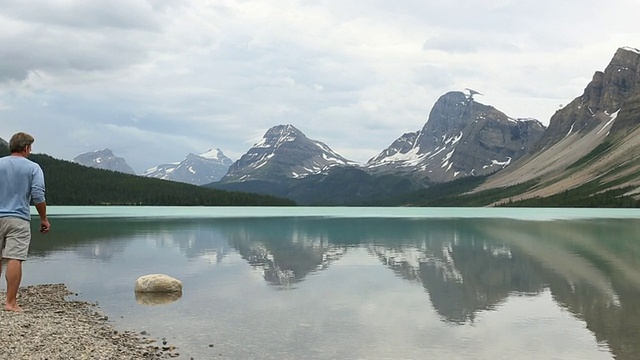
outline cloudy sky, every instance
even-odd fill
[[[74,0],[0,0],[0,137],[7,139],[16,131],[27,131],[36,137],[35,151],[70,160],[81,153],[109,147],[140,173],[150,166],[181,160],[190,152],[198,154],[217,147],[235,161],[260,139],[267,129],[278,124],[293,124],[312,139],[323,141],[343,156],[364,163],[404,133],[421,129],[436,99],[448,91],[472,88],[485,94],[475,100],[494,106],[512,117],[534,117],[546,124],[558,108],[580,95],[595,71],[604,69],[619,46],[640,47],[639,2],[634,0],[532,1],[498,0],[268,0],[114,0],[106,1]]]

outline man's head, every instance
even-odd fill
[[[13,153],[18,153],[22,152],[29,146],[34,142],[34,138],[30,135],[23,132],[18,132],[12,136],[9,142],[10,152]]]

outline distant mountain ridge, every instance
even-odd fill
[[[226,156],[220,149],[210,149],[203,154],[197,155],[190,152],[183,161],[178,162],[163,164],[147,169],[142,176],[187,183],[197,185],[203,185],[220,180],[227,172],[233,161]]]
[[[74,162],[86,166],[100,169],[109,170],[130,174],[135,174],[135,172],[126,162],[124,158],[116,157],[110,149],[107,148],[102,150],[98,150],[81,154],[74,158]]]
[[[291,125],[278,125],[268,130],[262,139],[229,168],[227,175],[211,186],[220,189],[254,192],[289,198],[304,204],[335,204],[356,203],[363,204],[425,187],[431,183],[444,182],[460,177],[487,174],[501,169],[526,153],[540,137],[545,127],[536,120],[514,120],[492,107],[478,103],[462,92],[449,92],[441,97],[431,111],[428,121],[421,131],[404,134],[389,147],[363,165],[351,161],[336,153],[324,143],[309,139],[298,129]]]

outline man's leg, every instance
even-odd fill
[[[5,277],[6,277],[7,287],[6,301],[5,306],[5,310],[12,311],[21,312],[22,310],[17,303],[17,295],[19,287],[21,282],[22,274],[22,260],[10,259],[6,259],[7,265]]]
[[[31,236],[30,231],[30,225],[29,221],[17,218],[5,218],[7,232],[5,237],[3,253],[2,255],[6,264],[5,276],[7,284],[7,295],[4,310],[21,312],[22,310],[17,303],[17,295],[22,277],[22,262],[26,259],[28,251]]]

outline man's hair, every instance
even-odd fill
[[[18,132],[12,136],[9,143],[10,151],[11,153],[22,152],[26,147],[30,145],[34,142],[34,138],[30,135],[26,133],[22,132]]]

